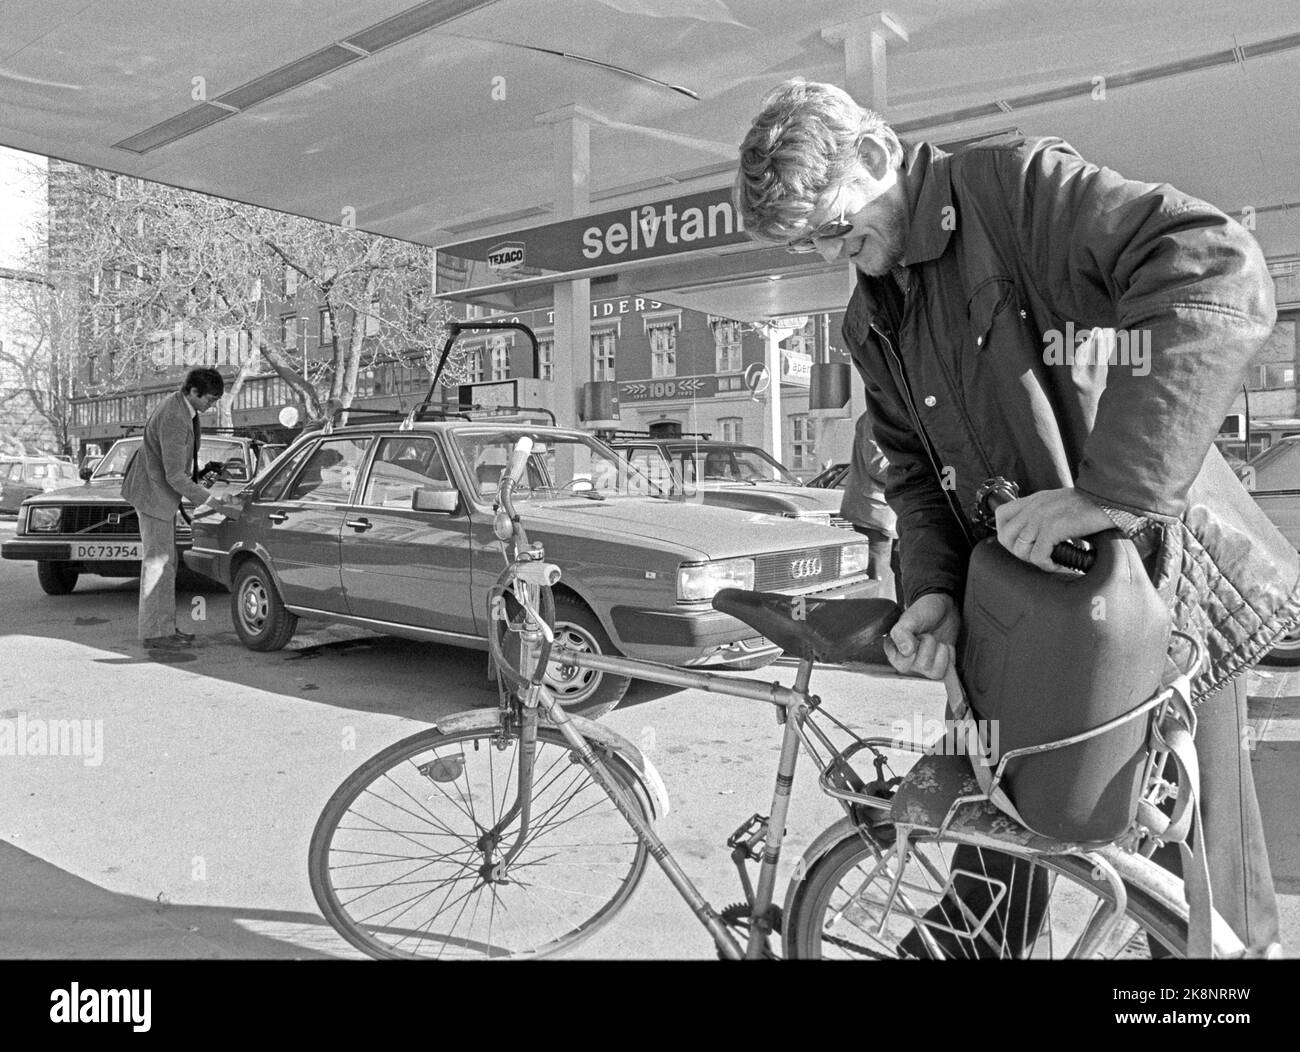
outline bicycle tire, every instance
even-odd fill
[[[920,915],[943,956],[954,958],[1055,958],[1057,948],[1068,951],[1095,909],[1088,902],[1112,902],[1106,882],[1092,879],[1093,863],[1074,855],[1036,855],[979,845],[957,835],[930,836],[909,844],[909,857],[903,882],[913,910],[909,917],[894,907],[883,934],[877,934],[892,878],[871,875],[879,860],[896,852],[895,845],[858,831],[832,846],[811,866],[788,909],[784,942],[786,957],[807,959],[838,956],[888,959],[937,956],[922,942],[914,917]],[[1161,887],[1177,879],[1146,858],[1131,856],[1125,865],[1126,910],[1104,947],[1115,952],[1101,958],[1186,957],[1188,909],[1178,894],[1161,893]],[[1009,876],[1023,905],[1027,895],[1041,896],[1042,885],[1030,892],[1039,873],[1047,880],[1043,921],[1033,939],[1024,934],[1032,922],[1024,922],[1020,939],[1009,938],[997,902],[1007,900],[1005,880],[986,903],[980,894],[998,886],[997,877],[980,878],[989,873]],[[966,881],[963,897],[976,901],[976,935],[983,931],[990,939],[970,938],[971,929],[941,890],[954,879],[950,869],[933,873],[917,860],[917,851],[924,851],[933,867],[936,857],[948,862],[959,845],[980,853],[980,876],[972,876],[975,866],[961,871],[957,879]],[[1233,956],[1241,947],[1220,920],[1214,932],[1214,956]],[[856,885],[852,896],[842,889],[847,881]],[[1005,870],[1008,860],[1020,869]],[[1062,891],[1055,914],[1052,905]],[[961,925],[965,934],[952,932]]]
[[[489,727],[448,734],[429,728],[386,748],[354,771],[333,794],[318,820],[309,849],[309,875],[314,896],[325,918],[351,945],[379,959],[447,959],[545,956],[574,947],[614,917],[645,874],[648,850],[555,728],[539,727],[534,771],[533,816],[526,844],[502,881],[485,880],[483,848],[475,845],[516,798],[519,735]],[[648,823],[654,814],[639,776],[617,753],[596,747],[603,765]],[[518,818],[505,830],[505,849],[513,843]],[[561,827],[566,835],[558,842],[552,834]]]

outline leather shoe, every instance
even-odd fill
[[[191,643],[174,636],[166,636],[162,637],[150,637],[142,641],[145,649],[152,650],[175,651],[189,648]]]
[[[183,641],[188,644],[193,643],[196,639],[196,635],[175,629],[173,634],[173,638]]]

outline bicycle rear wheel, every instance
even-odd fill
[[[1080,938],[1094,930],[1100,917],[1115,913],[1113,890],[1086,859],[1068,855],[1030,855],[976,845],[950,835],[911,840],[901,868],[896,844],[855,834],[832,846],[808,871],[786,917],[786,956],[800,958],[897,959],[920,958],[1064,959],[1079,956]],[[1172,878],[1147,859],[1134,858],[1127,865],[1140,879],[1125,879],[1127,902],[1109,935],[1089,956],[1095,959],[1133,959],[1186,956],[1187,912],[1179,896],[1160,891]],[[1226,956],[1240,948],[1216,930],[1215,954]],[[904,875],[891,895],[900,867]]]
[[[514,844],[520,824],[517,816],[491,841],[485,836],[511,808],[517,796],[520,750],[518,735],[487,727],[444,736],[436,729],[423,731],[383,750],[348,777],[326,805],[314,831],[309,852],[310,886],[325,917],[353,946],[378,959],[449,959],[542,956],[572,947],[610,920],[627,900],[644,873],[648,850],[554,728],[538,728],[529,829],[524,847],[503,876],[492,875],[492,868]],[[653,812],[637,775],[615,752],[597,752],[610,775],[648,823]]]

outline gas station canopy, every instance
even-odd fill
[[[951,143],[1010,128],[1065,137],[1086,157],[1139,179],[1171,182],[1238,215],[1249,209],[1258,239],[1271,257],[1300,257],[1300,126],[1293,119],[1300,60],[1300,10],[1281,0],[1150,0],[1140,5],[1000,0],[896,0],[886,12],[848,0],[384,0],[266,2],[262,0],[0,0],[0,144],[431,245],[509,241],[512,232],[582,216],[632,210],[729,187],[738,143],[766,90],[794,74],[846,85],[910,136]],[[629,269],[611,254],[593,280],[725,316],[754,319],[842,307],[849,287],[845,270],[753,245],[741,235],[703,240],[686,255],[653,255]],[[590,133],[579,149],[557,152],[557,129],[578,119]]]

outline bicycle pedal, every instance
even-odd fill
[[[760,860],[762,853],[762,847],[765,843],[768,829],[768,817],[755,813],[734,832],[726,841],[726,846],[734,852],[740,850],[751,859],[755,861]]]

